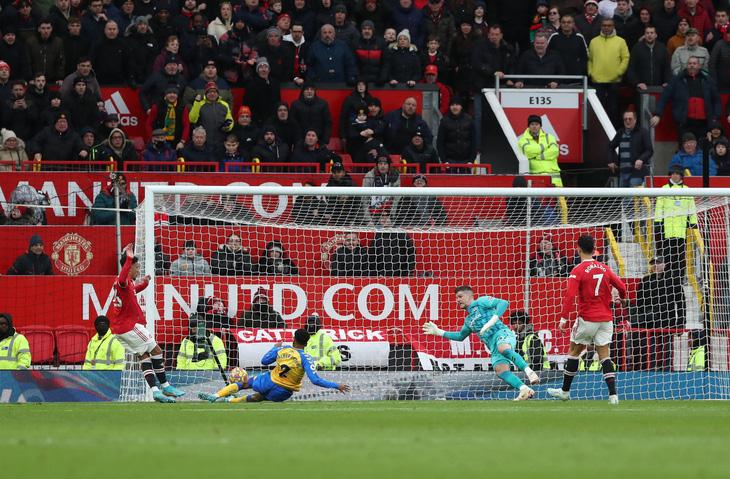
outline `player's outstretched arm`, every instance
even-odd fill
[[[344,394],[345,393],[347,393],[351,391],[351,390],[350,386],[346,384],[338,383],[337,388],[335,388]]]
[[[444,331],[438,327],[435,323],[429,321],[425,323],[422,327],[423,333],[439,336],[444,336]]]

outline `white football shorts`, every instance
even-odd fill
[[[139,356],[145,353],[149,353],[158,345],[151,334],[142,324],[136,324],[132,330],[116,336],[118,340],[122,345],[126,351],[135,354]]]
[[[613,322],[609,321],[593,322],[585,321],[579,316],[571,329],[571,341],[577,344],[588,345],[593,343],[597,346],[603,346],[608,344],[612,341],[613,329]]]

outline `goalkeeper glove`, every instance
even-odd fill
[[[485,334],[499,319],[499,316],[495,315],[493,315],[491,319],[486,323],[484,325],[481,329],[480,332],[481,335]]]
[[[422,328],[424,333],[438,336],[442,336],[444,335],[444,331],[439,328],[438,328],[436,324],[432,322],[428,322],[424,324]]]

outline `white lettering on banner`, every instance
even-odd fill
[[[559,144],[559,149],[560,155],[561,155],[565,156],[570,154],[569,145],[567,144],[561,144],[560,146]]]
[[[463,341],[456,341],[450,340],[451,354],[454,356],[467,356],[471,355],[471,349],[470,338],[468,337]],[[478,353],[482,353],[479,350]]]
[[[414,299],[408,285],[399,285],[399,309],[401,312],[405,311],[405,302],[407,301],[416,321],[420,320],[422,314],[430,300],[430,321],[437,321],[439,317],[438,298],[438,285],[432,284],[427,287],[426,292],[422,300],[420,305],[416,308]]]
[[[538,110],[547,109],[578,109],[580,105],[578,92],[548,92],[533,93],[509,91],[500,91],[500,102],[503,108],[538,108]]]
[[[282,318],[285,320],[299,318],[306,309],[307,301],[307,296],[305,291],[300,286],[289,284],[275,284],[273,288],[274,301],[273,306],[275,310],[281,312]],[[296,296],[295,302],[296,306],[293,312],[286,314],[282,307],[283,295],[282,293],[287,290],[293,291]]]
[[[373,321],[379,321],[388,317],[392,312],[394,308],[394,297],[392,292],[387,286],[375,283],[365,286],[358,295],[357,303],[360,312],[364,318]],[[380,314],[376,315],[372,314],[369,310],[368,303],[368,296],[371,290],[378,290],[384,295],[383,308]]]
[[[94,319],[95,318],[100,315],[106,315],[112,302],[114,295],[114,291],[111,287],[105,303],[103,307],[101,305],[93,284],[89,283],[84,283],[82,287],[82,320],[88,321],[91,317],[90,310],[90,305],[93,304],[95,309]]]
[[[62,207],[61,202],[54,183],[51,181],[47,181],[43,183],[40,189],[43,192],[48,195],[51,207],[52,207],[55,216],[61,217],[67,215]],[[19,182],[19,184],[30,184],[26,181],[22,181],[24,182]],[[69,192],[71,188],[70,181],[67,188]],[[69,200],[70,202],[70,195],[68,195]]]
[[[185,315],[188,316],[192,313],[193,309],[192,304],[196,304],[199,297],[197,284],[191,285],[190,290],[191,303],[187,303],[183,297],[173,285],[165,284],[163,288],[164,304],[164,312],[163,316],[166,321],[172,321],[174,317],[173,314],[173,301],[180,305]]]
[[[262,197],[260,194],[253,197],[253,203],[256,213],[266,219],[275,218],[283,214],[286,210],[288,203],[288,195],[278,195],[278,203],[276,209],[272,212],[267,211],[264,207]],[[269,186],[280,187],[281,185],[275,182],[264,182],[259,186]]]
[[[343,355],[340,367],[387,367],[390,348],[388,341],[354,342],[338,342],[337,346],[348,351],[348,355]],[[238,347],[239,362],[238,366],[246,368],[258,368],[262,367],[261,362],[262,357],[274,346],[274,340],[267,340],[269,341],[244,342],[239,342]],[[267,330],[271,333],[285,331],[283,330]],[[241,338],[241,331],[237,337]]]
[[[82,202],[86,208],[90,208],[93,204],[93,198],[91,201],[89,198],[83,191],[76,182],[69,182],[69,209],[68,216],[72,217],[76,216],[76,198],[78,197]]]
[[[553,345],[552,339],[553,335],[552,331],[548,330],[539,330],[538,334],[542,342],[545,349],[546,353],[550,353],[552,349]]]
[[[326,290],[323,297],[323,301],[324,311],[327,316],[337,321],[348,321],[355,318],[353,314],[341,315],[335,308],[335,303],[333,299],[336,293],[343,289],[350,291],[354,291],[354,286],[349,284],[344,283],[342,284],[338,284],[331,287]]]
[[[426,371],[432,371],[436,370],[447,371],[487,371],[491,362],[490,358],[461,358],[457,359],[439,358],[433,355],[421,352],[417,353],[422,369]]]

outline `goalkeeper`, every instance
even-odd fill
[[[288,399],[296,392],[300,390],[305,372],[313,384],[321,387],[336,389],[344,393],[350,391],[350,387],[345,384],[340,384],[324,380],[317,375],[315,365],[310,356],[303,351],[306,346],[310,336],[306,329],[297,329],[294,334],[294,340],[291,346],[283,346],[279,344],[266,353],[262,359],[262,364],[267,365],[276,362],[276,367],[271,371],[243,381],[230,384],[217,393],[212,395],[200,393],[198,398],[214,402],[221,398],[226,402],[260,402],[266,400],[274,402],[282,402]],[[243,397],[229,398],[240,390],[252,388],[254,393]]]
[[[457,303],[461,309],[467,311],[468,315],[461,330],[457,332],[446,332],[437,327],[433,322],[428,322],[423,325],[423,331],[428,334],[444,337],[451,340],[462,341],[472,333],[476,333],[489,349],[494,370],[500,379],[519,391],[515,401],[523,401],[534,397],[534,391],[509,370],[512,363],[519,369],[524,371],[532,385],[539,383],[539,377],[526,363],[524,359],[515,351],[516,339],[515,333],[498,318],[506,311],[509,303],[504,300],[488,296],[475,299],[472,288],[466,285],[457,287],[454,291]]]

